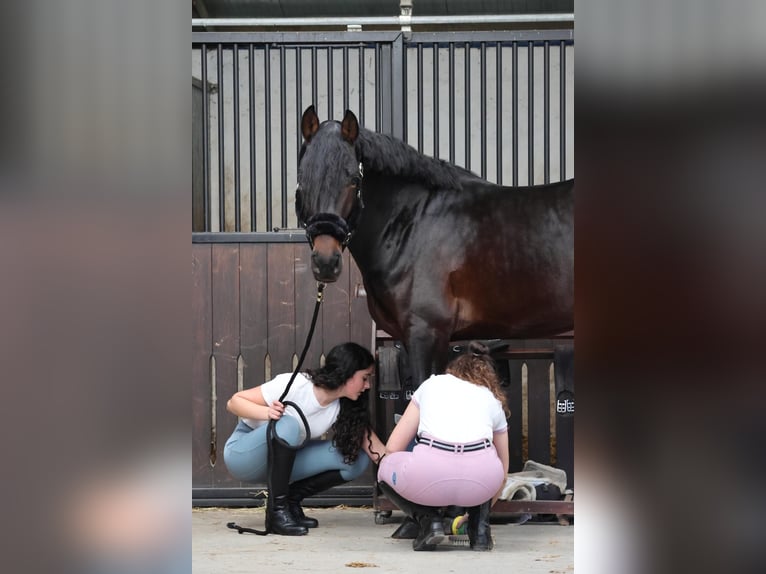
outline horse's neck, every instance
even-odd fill
[[[459,189],[461,186],[460,179],[466,173],[459,168],[440,160],[425,156],[404,142],[393,137],[368,130],[362,128],[358,141],[361,159],[365,172],[373,172],[383,176],[397,177],[417,181],[433,189],[447,189],[452,188]]]

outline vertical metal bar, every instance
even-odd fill
[[[332,55],[333,48],[329,45],[326,50],[327,56],[326,55],[327,61],[326,67],[327,75],[328,109],[327,119],[334,119],[335,115],[334,108],[333,69],[333,53]]]
[[[255,160],[256,154],[255,119],[255,64],[253,44],[251,43],[248,48],[249,62],[249,127],[250,149],[249,157],[250,169],[250,231],[256,231],[256,217],[257,213],[256,196],[256,171]]]
[[[439,108],[439,53],[438,42],[433,42],[433,79],[432,83],[433,95],[433,117],[434,149],[434,157],[439,158],[440,151],[439,140],[439,117],[440,119]]]
[[[302,142],[301,123],[301,114],[303,113],[302,90],[302,50],[300,47],[296,47],[296,108],[298,112],[295,119],[296,121],[296,150],[300,150]]]
[[[480,48],[480,72],[481,82],[480,80],[481,101],[480,105],[481,113],[479,122],[481,143],[480,147],[481,153],[481,176],[486,179],[487,175],[487,153],[486,130],[487,105],[486,102],[486,43],[481,41]]]
[[[503,118],[502,101],[502,44],[498,41],[496,44],[496,120],[497,127],[496,136],[496,183],[502,186],[503,182],[502,172],[503,162],[503,151],[502,136],[503,132],[502,123]]]
[[[544,44],[544,183],[550,183],[550,152],[549,148],[550,132],[550,66],[550,48],[549,41],[546,40]]]
[[[402,90],[403,98],[402,96],[403,115],[402,128],[401,132],[403,142],[408,140],[409,127],[408,124],[408,81],[407,75],[408,71],[408,49],[405,47],[402,54]]]
[[[264,44],[264,64],[265,82],[264,86],[265,96],[265,114],[264,131],[266,171],[265,208],[266,206],[266,230],[269,231],[273,230],[272,222],[272,148],[271,109],[271,86],[270,45]]]
[[[222,44],[217,44],[217,70],[218,92],[218,140],[219,168],[219,231],[226,231],[225,226],[225,168],[224,163],[225,159],[224,152],[224,107],[223,103],[224,99],[223,66],[222,57]]]
[[[380,131],[382,128],[381,116],[382,117],[382,100],[380,92],[382,88],[381,85],[381,74],[380,70],[381,52],[381,43],[375,43],[375,56],[376,100],[375,112],[376,116],[376,129]]]
[[[470,72],[471,74],[470,55],[470,45],[467,41],[464,46],[464,98],[465,102],[464,117],[464,167],[469,170],[472,170],[471,161],[471,99],[470,95],[471,89]]]
[[[418,103],[418,151],[423,154],[424,140],[424,87],[423,52],[423,47],[422,43],[418,43],[417,47],[418,53],[418,83],[417,87]]]
[[[288,210],[287,183],[287,129],[286,106],[287,102],[286,87],[286,63],[285,46],[281,44],[279,49],[280,63],[280,111],[281,123],[280,121],[281,165],[281,227],[287,227]]]
[[[233,114],[234,136],[234,180],[235,184],[234,195],[235,217],[235,231],[241,231],[241,204],[240,189],[241,185],[240,176],[240,132],[239,117],[240,113],[239,96],[239,77],[238,44],[233,44],[233,53],[232,57],[233,65],[233,96],[234,109]]]
[[[566,65],[566,53],[565,40],[560,42],[560,112],[560,177],[562,181],[566,179],[566,146],[565,137],[566,115],[566,77],[565,73]]]
[[[311,49],[312,69],[312,103],[315,107],[316,113],[318,114],[321,112],[318,108],[318,81],[317,74],[318,76],[317,57],[317,47],[313,45]]]
[[[513,64],[512,87],[512,132],[513,158],[512,167],[513,171],[512,186],[518,186],[518,162],[519,158],[518,149],[518,42],[514,41],[512,45],[512,58]]]
[[[390,71],[391,83],[391,129],[390,133],[395,137],[404,140],[404,129],[407,108],[406,103],[406,75],[407,71],[406,52],[403,43],[403,35],[399,34],[391,44]]]
[[[208,232],[211,231],[210,187],[210,176],[209,119],[207,57],[207,44],[201,44],[201,71],[202,93],[202,105],[203,127],[202,134],[203,156],[203,202],[204,230]]]
[[[348,46],[344,46],[342,49],[343,61],[343,111],[348,110],[349,108],[349,67]]]
[[[365,92],[364,69],[364,46],[360,44],[359,49],[359,59],[358,63],[359,69],[359,111],[358,116],[361,125],[365,125]]]
[[[449,127],[449,162],[455,164],[455,128],[454,124],[455,118],[455,93],[456,89],[455,82],[454,43],[450,41],[449,48]]]
[[[527,81],[528,95],[528,178],[527,185],[534,185],[534,91],[534,45],[532,41],[528,41],[528,77]]]

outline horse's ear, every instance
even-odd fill
[[[319,126],[319,120],[313,104],[304,111],[301,124],[302,134],[305,141],[308,142],[318,130]]]
[[[357,119],[354,113],[350,110],[346,110],[344,118],[341,125],[341,132],[344,139],[352,144],[356,141],[359,131],[359,127]]]

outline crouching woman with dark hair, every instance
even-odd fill
[[[468,508],[468,532],[471,549],[488,551],[492,546],[489,522],[490,508],[498,498],[505,480],[509,462],[507,423],[508,412],[495,368],[487,347],[479,342],[472,342],[467,353],[458,356],[447,365],[446,374],[432,376],[421,384],[392,432],[386,445],[388,453],[380,463],[378,474],[379,487],[398,507],[417,523],[419,531],[413,542],[413,550],[433,550],[444,538],[442,507],[459,506]],[[411,451],[405,451],[414,438],[418,442]]]
[[[284,535],[304,535],[319,522],[304,515],[300,502],[305,498],[360,477],[368,467],[370,459],[377,463],[385,451],[385,447],[371,427],[368,396],[375,364],[372,354],[362,346],[349,342],[334,347],[328,354],[324,366],[298,374],[283,401],[294,403],[301,410],[310,430],[309,440],[304,442],[307,434],[302,419],[292,405],[285,406],[279,399],[286,388],[292,373],[281,374],[259,386],[238,392],[227,402],[227,410],[241,418],[224,448],[224,460],[231,475],[244,482],[268,483],[269,489],[266,512],[266,531]],[[332,440],[318,440],[330,429],[334,430]],[[275,420],[274,433],[267,432],[269,420]]]

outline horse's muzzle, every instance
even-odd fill
[[[335,282],[341,274],[343,265],[342,252],[339,243],[331,236],[322,235],[316,238],[314,242],[314,248],[311,255],[311,266],[312,272],[316,280],[325,283]]]

